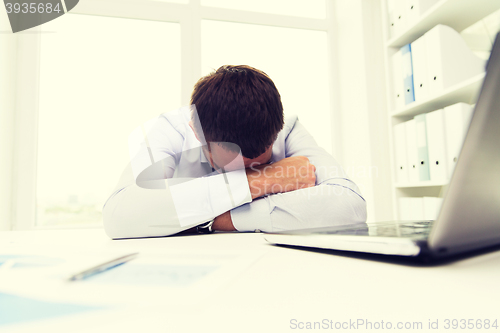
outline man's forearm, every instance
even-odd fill
[[[269,194],[280,193],[295,190],[296,185],[292,184],[288,184],[284,185],[288,188],[284,188],[280,183],[280,179],[274,176],[269,173],[266,173],[267,169],[265,168],[271,168],[268,165],[258,169],[247,169],[247,177],[251,195],[252,200]]]
[[[314,186],[316,178],[314,165],[310,164],[308,158],[301,156],[286,158],[271,165],[267,164],[246,169],[246,173],[251,194],[252,200],[259,197],[269,194],[283,193]]]

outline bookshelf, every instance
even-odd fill
[[[457,103],[462,102],[470,104],[474,104],[477,99],[485,74],[482,73],[447,89],[445,91],[438,95],[421,102],[416,101],[407,105],[403,108],[395,111],[390,115],[393,117],[409,117],[439,109]]]
[[[397,109],[393,96],[394,90],[391,58],[403,46],[414,41],[439,24],[444,24],[460,32],[494,12],[500,9],[500,0],[439,0],[422,14],[419,19],[394,35],[390,36],[388,5],[389,0],[381,0],[384,46],[385,80],[387,88],[386,96],[388,108],[390,158],[392,189],[393,215],[394,219],[399,219],[399,197],[420,197],[441,195],[448,182],[439,181],[397,182],[394,134],[394,126],[411,119],[417,115],[434,111],[461,102],[475,105],[485,74],[482,73],[444,89],[441,93],[421,101],[415,101]]]
[[[420,18],[418,22],[407,28],[396,36],[390,38],[386,38],[386,47],[401,47],[415,40],[438,24],[443,24],[451,27],[455,30],[459,32],[492,13],[500,8],[499,1],[493,0],[440,0],[423,14]],[[387,15],[387,8],[386,3],[382,5],[385,6],[384,14]],[[387,24],[388,18],[386,17],[383,24]],[[405,0],[395,0],[398,1],[407,1]]]
[[[441,187],[446,185],[447,183],[446,182],[434,181],[419,181],[421,182],[409,183],[411,182],[405,183],[395,183],[394,187],[397,188],[410,188],[429,187]]]

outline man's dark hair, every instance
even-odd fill
[[[284,123],[283,108],[280,95],[276,87],[267,74],[250,66],[243,65],[235,66],[225,65],[199,80],[195,85],[191,98],[191,104],[195,105],[206,142],[227,142],[237,144],[240,148],[243,156],[250,159],[260,156],[273,144],[282,128]],[[199,128],[194,129],[199,132]]]

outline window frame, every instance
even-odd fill
[[[201,6],[200,0],[189,0],[188,4],[182,4],[148,0],[86,0],[81,2],[67,15],[78,14],[179,23],[181,32],[181,103],[188,104],[193,85],[202,76],[201,59],[201,20],[211,20],[300,29],[323,31],[327,33],[328,58],[330,65],[328,69],[332,133],[339,133],[336,129],[340,123],[335,111],[338,107],[337,59],[335,49],[336,42],[335,1],[326,0],[327,14],[325,19],[306,18],[221,8]],[[40,46],[41,26],[18,33],[17,56],[17,71],[15,121],[12,199],[13,197],[11,230],[56,229],[102,227],[102,224],[89,224],[50,226],[36,226],[36,188],[38,125],[39,96]],[[340,154],[340,137],[333,137],[332,138],[333,154]]]

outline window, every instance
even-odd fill
[[[264,1],[182,0],[156,0],[145,3],[141,0],[127,0],[122,7],[119,0],[86,0],[79,3],[70,13],[34,29],[42,30],[41,34],[26,34],[18,49],[20,67],[31,68],[20,73],[19,82],[38,82],[16,95],[23,119],[37,119],[33,124],[20,124],[18,136],[28,138],[15,146],[16,151],[28,152],[34,162],[25,164],[20,157],[14,163],[24,163],[16,181],[14,224],[16,229],[39,227],[101,224],[101,208],[114,188],[122,170],[128,162],[127,136],[136,126],[159,114],[187,104],[194,84],[203,75],[224,64],[246,64],[263,70],[270,75],[280,91],[286,115],[296,114],[321,146],[331,151],[332,142],[330,128],[332,113],[329,97],[331,73],[328,54],[333,40],[329,37],[332,15],[327,15],[325,0],[276,0],[270,3]],[[26,175],[30,168],[36,176]]]
[[[232,0],[201,0],[201,6],[207,6],[216,7],[240,10],[274,14],[322,19],[326,18],[326,5],[325,0],[275,0],[271,1],[267,0],[240,0],[236,1]]]
[[[304,30],[208,20],[202,20],[202,70],[204,75],[221,66],[227,64],[237,65],[246,64],[264,71],[271,77],[279,91],[282,99],[285,115],[298,115],[301,122],[315,138],[318,144],[330,152],[332,143],[331,130],[331,112],[329,104],[328,79],[327,35],[325,31]]]
[[[127,138],[129,133],[140,123],[164,112],[178,108],[180,104],[180,24],[172,23],[82,15],[68,15],[43,25],[43,30],[51,33],[42,33],[40,60],[40,102],[39,107],[37,181],[37,225],[56,225],[80,223],[100,223],[102,205],[117,183],[120,172],[128,162]]]

